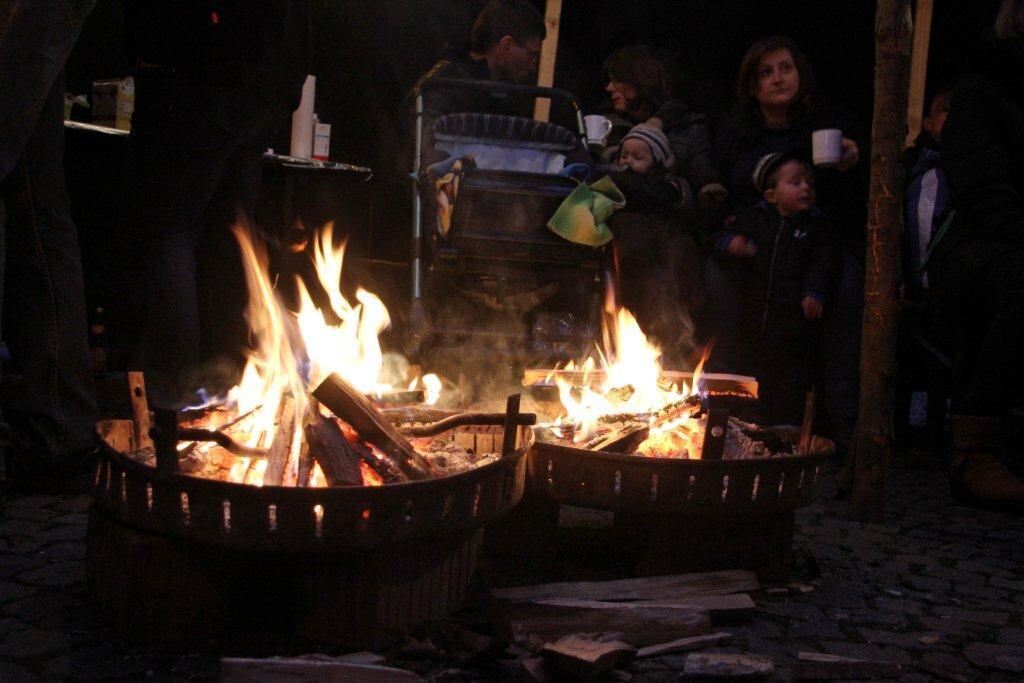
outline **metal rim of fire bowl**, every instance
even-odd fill
[[[125,524],[149,532],[222,547],[249,551],[324,552],[391,547],[472,532],[519,503],[525,487],[526,455],[534,440],[530,427],[520,427],[517,449],[509,456],[465,472],[429,480],[378,486],[322,487],[314,488],[248,485],[165,472],[137,462],[100,439],[99,462],[94,474],[94,502],[102,511]],[[481,426],[452,429],[481,433]]]
[[[814,436],[808,454],[718,461],[650,457],[630,454],[600,452],[536,441],[528,454],[527,485],[530,492],[558,503],[611,511],[676,513],[696,516],[767,515],[791,511],[809,504],[814,500],[820,479],[821,467],[834,448],[832,441]],[[783,428],[769,429],[793,444],[799,439],[799,431]]]

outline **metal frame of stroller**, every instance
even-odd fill
[[[577,126],[577,135],[585,149],[587,142],[582,112],[574,95],[562,89],[518,85],[499,82],[441,78],[434,78],[422,84],[415,100],[415,153],[414,158],[411,281],[410,337],[407,341],[407,349],[419,351],[425,340],[426,325],[424,303],[429,293],[424,286],[427,275],[426,262],[426,233],[424,227],[424,207],[422,195],[423,149],[425,115],[423,92],[438,88],[457,88],[477,90],[500,96],[546,97],[567,102],[574,112]],[[492,242],[492,246],[501,244],[501,236],[495,235],[493,240],[485,239],[467,249],[470,253],[458,255],[463,262],[474,260],[477,264],[493,258],[496,264],[504,258],[499,250],[487,249],[485,242]],[[563,250],[570,255],[574,249],[579,255],[589,248],[566,241],[564,245],[533,245],[534,251],[520,244],[520,254],[536,254],[542,257]],[[608,281],[607,266],[610,260],[603,249],[588,252],[596,265],[591,273],[581,273],[581,279],[592,276],[594,284]],[[530,181],[558,177],[510,171],[492,173],[517,174],[524,182],[523,193],[530,194]],[[453,225],[458,212],[458,199],[453,214]],[[493,172],[474,171],[479,175]]]

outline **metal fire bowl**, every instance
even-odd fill
[[[790,511],[811,503],[815,498],[822,464],[835,448],[828,439],[813,437],[809,455],[715,461],[662,458],[592,451],[536,441],[529,452],[527,474],[530,492],[558,503],[590,508],[635,513],[653,512],[690,514],[695,516],[768,515]],[[797,443],[799,431],[773,428],[786,442]]]
[[[312,488],[246,485],[166,472],[136,462],[100,439],[100,459],[94,478],[94,496],[97,507],[119,521],[144,531],[237,550],[323,553],[392,547],[471,532],[519,503],[524,491],[527,452],[534,441],[531,428],[519,428],[516,450],[508,457],[462,473],[436,479],[375,487],[365,486]],[[470,426],[453,429],[471,439],[491,439],[500,451],[502,427]]]

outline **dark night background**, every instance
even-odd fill
[[[684,96],[693,107],[717,118],[729,107],[737,65],[750,42],[760,36],[785,32],[802,45],[817,70],[819,89],[826,100],[854,111],[869,131],[872,103],[874,3],[862,0],[764,1],[688,0],[607,1],[603,0],[563,0],[555,85],[577,93],[587,110],[593,111],[603,101],[601,62],[613,49],[642,41],[673,56],[684,78]],[[348,214],[347,225],[362,255],[401,263],[408,260],[410,197],[407,179],[411,151],[402,141],[400,114],[401,100],[420,73],[430,67],[446,40],[463,38],[484,0],[314,0],[314,72],[317,77],[317,109],[321,120],[332,124],[331,158],[374,168],[374,180],[340,193],[334,210]],[[993,17],[996,0],[965,3],[935,0],[928,88],[957,79],[968,67],[980,33]],[[123,20],[120,0],[99,0],[68,63],[68,91],[89,94],[91,81],[130,75],[122,43]],[[108,204],[106,218],[79,215],[88,270],[90,242],[102,238],[103,222],[113,215]],[[90,177],[89,192],[104,191],[100,184],[117,180]],[[69,168],[69,183],[75,196],[74,170]],[[279,149],[287,151],[287,135],[284,131]],[[108,159],[103,165],[109,170],[117,165]],[[543,12],[543,0],[533,0]]]

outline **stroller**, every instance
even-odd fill
[[[482,368],[505,364],[514,380],[521,378],[522,367],[546,367],[580,357],[600,334],[603,291],[610,281],[610,258],[606,250],[569,242],[545,227],[549,218],[579,182],[561,172],[567,160],[587,149],[582,115],[574,96],[562,90],[491,82],[436,78],[423,84],[417,100],[412,279],[411,338],[408,345],[432,366],[472,375],[466,368],[479,358]],[[423,164],[424,117],[422,91],[436,87],[473,88],[495,94],[551,97],[567,101],[577,115],[577,135],[560,126],[512,116],[470,113],[443,116],[433,123],[433,150],[446,153],[461,163],[447,165],[443,180],[430,180]]]

